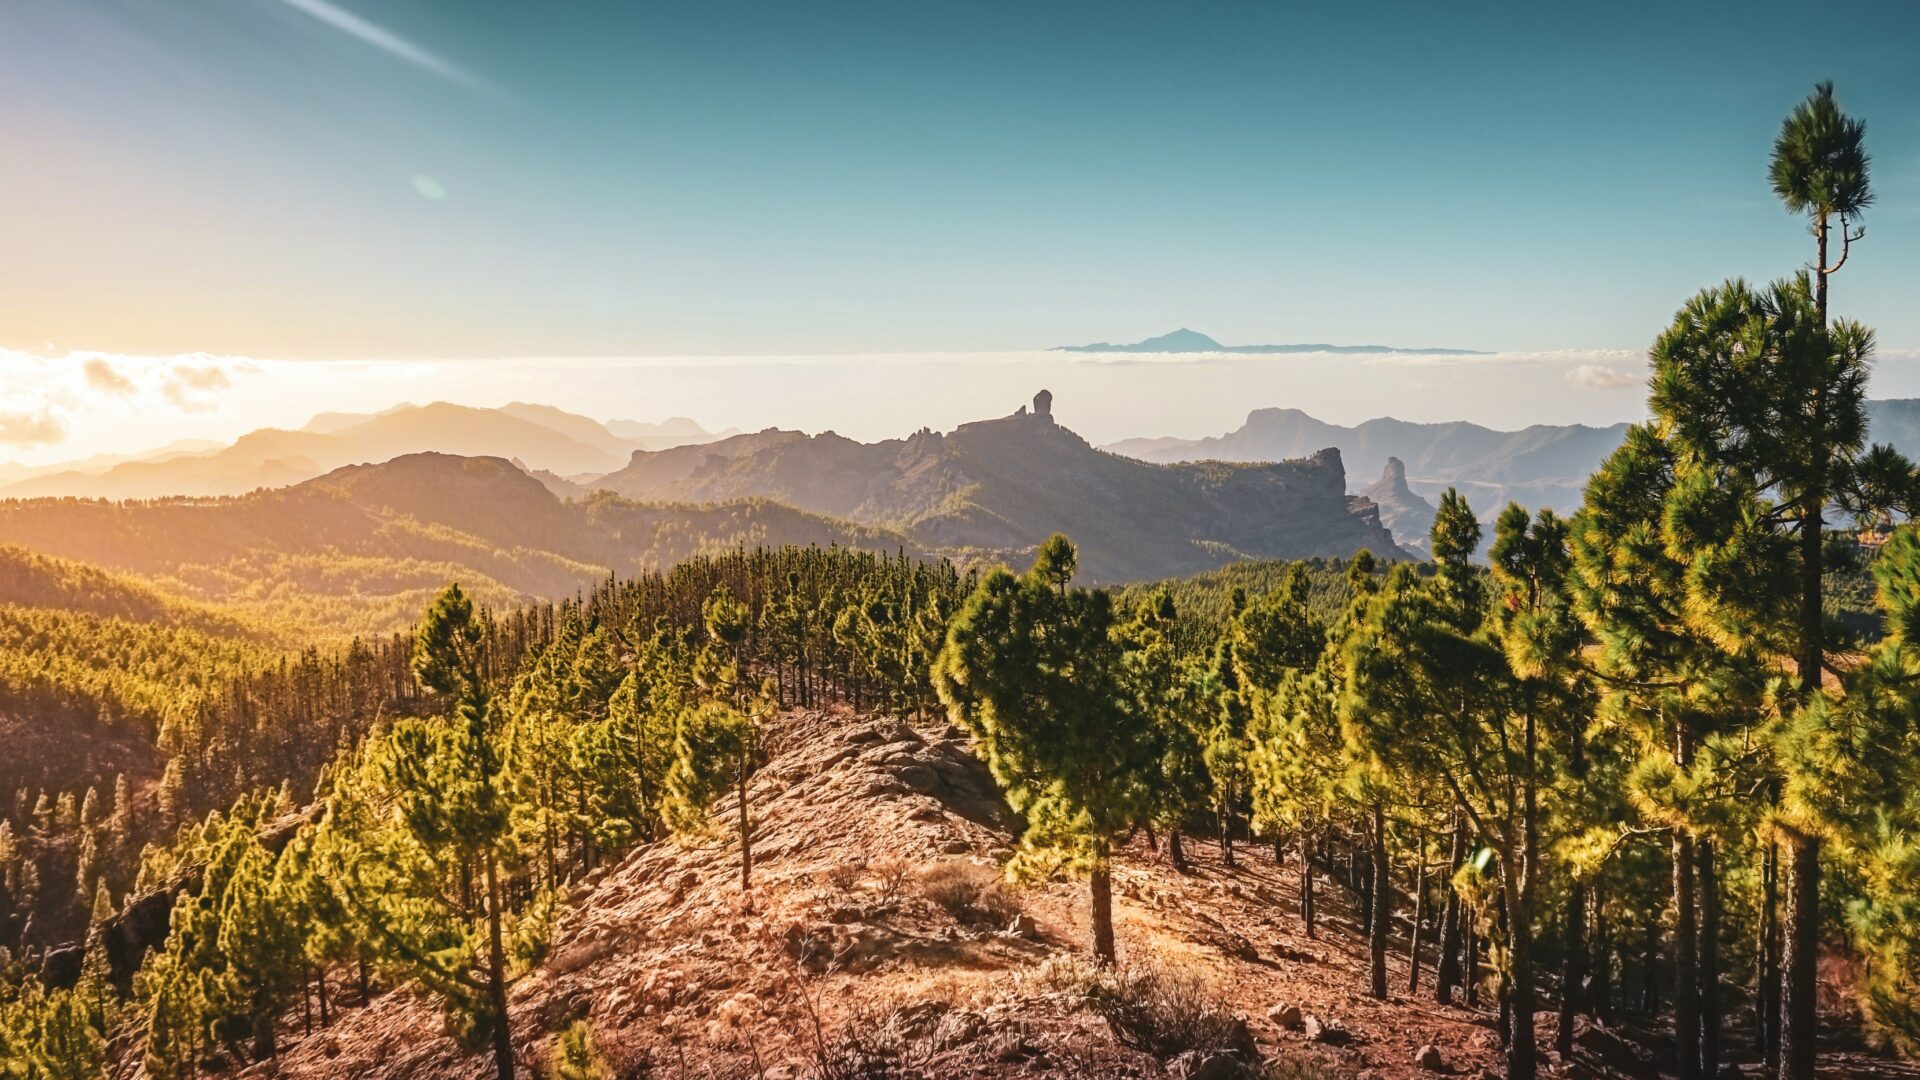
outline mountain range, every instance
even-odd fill
[[[1044,392],[1033,411],[875,443],[775,429],[699,444],[630,452],[625,466],[581,485],[496,454],[402,453],[377,463],[344,465],[292,485],[239,495],[111,502],[54,498],[0,500],[0,542],[125,573],[188,600],[217,602],[265,621],[381,632],[402,624],[446,580],[459,580],[490,603],[564,596],[608,575],[665,567],[695,554],[761,544],[832,544],[1021,565],[1051,532],[1065,531],[1079,543],[1081,577],[1092,584],[1163,578],[1250,559],[1345,555],[1365,547],[1388,558],[1402,555],[1371,502],[1348,494],[1339,451],[1326,450],[1285,462],[1158,465],[1104,452],[1052,421]],[[291,436],[306,448],[361,432],[358,448],[378,447],[366,429],[436,416],[443,445],[470,445],[474,424],[523,435],[520,451],[575,457],[604,450],[499,410],[447,408],[405,410],[369,420],[321,418],[320,431],[257,433],[235,445]]]
[[[709,502],[755,497],[906,534],[929,549],[951,554],[1026,552],[1055,531],[1064,531],[1080,545],[1080,569],[1091,582],[1138,580],[1195,572],[1236,559],[1345,555],[1364,547],[1386,556],[1398,551],[1370,503],[1348,495],[1340,453],[1322,448],[1270,463],[1153,465],[1099,450],[1054,421],[1045,391],[1030,411],[963,425],[948,434],[924,429],[907,438],[865,444],[828,432],[816,435],[773,429],[702,445],[635,453],[627,466],[592,484],[637,500]]]
[[[1466,422],[1416,423],[1383,417],[1349,427],[1324,422],[1294,408],[1265,408],[1253,410],[1241,427],[1221,435],[1196,439],[1136,438],[1108,444],[1106,450],[1161,464],[1212,460],[1248,462],[1283,460],[1326,447],[1339,449],[1351,476],[1399,476],[1394,486],[1428,503],[1449,487],[1457,487],[1482,518],[1491,518],[1510,501],[1569,513],[1580,506],[1586,479],[1623,440],[1628,426],[1537,425],[1506,432]],[[1869,437],[1920,460],[1920,399],[1883,399],[1866,402]],[[1377,484],[1363,492],[1381,507],[1382,517],[1403,545],[1417,547],[1422,538],[1395,524],[1394,503]]]
[[[1327,353],[1336,354],[1398,354],[1407,353],[1431,355],[1481,355],[1477,350],[1431,347],[1408,348],[1376,345],[1341,345],[1311,343],[1226,346],[1205,334],[1184,327],[1172,332],[1129,344],[1101,342],[1084,345],[1055,346],[1052,351],[1103,353],[1190,353],[1211,352],[1254,355]]]
[[[375,414],[323,413],[298,430],[260,429],[226,445],[193,442],[135,458],[105,458],[23,472],[0,473],[0,497],[74,496],[112,499],[234,495],[265,487],[284,487],[350,464],[386,461],[401,455],[424,452],[506,457],[559,478],[598,475],[619,467],[631,453],[721,437],[732,432],[710,433],[682,417],[656,425],[627,421],[609,425],[550,406],[514,403],[492,410],[438,402],[422,405],[404,405]]]

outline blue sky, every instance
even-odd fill
[[[1836,78],[1844,106],[1867,119],[1880,197],[1865,244],[1835,285],[1837,309],[1874,323],[1887,344],[1920,346],[1920,67],[1920,5],[1480,4],[511,3],[344,0],[69,0],[0,8],[0,131],[14,148],[0,188],[15,211],[0,228],[0,346],[329,358],[1012,350],[1197,327],[1224,341],[1361,341],[1506,349],[1644,345],[1691,291],[1725,276],[1787,273],[1807,257],[1808,237],[1766,191],[1765,155],[1781,116],[1820,77]]]

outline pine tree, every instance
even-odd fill
[[[1116,632],[1112,598],[1104,592],[1071,589],[1076,553],[1065,536],[1056,535],[1042,545],[1033,567],[1020,578],[1000,569],[984,577],[954,619],[934,671],[937,690],[952,719],[974,735],[992,775],[1027,823],[1014,871],[1036,874],[1062,868],[1089,875],[1094,953],[1104,963],[1116,959],[1111,912],[1111,858],[1116,841],[1151,805],[1149,786],[1157,767],[1151,719],[1127,677],[1126,648]]]

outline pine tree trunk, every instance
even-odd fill
[[[1218,816],[1219,834],[1223,864],[1230,869],[1236,866],[1231,833],[1231,793],[1223,797]]]
[[[1672,902],[1675,913],[1675,929],[1673,945],[1674,973],[1674,1034],[1680,1080],[1699,1080],[1699,1022],[1698,1008],[1695,874],[1695,862],[1692,837],[1682,828],[1674,828],[1672,835]]]
[[[1789,881],[1781,1054],[1783,1080],[1811,1080],[1815,1077],[1817,1006],[1815,999],[1820,918],[1818,900],[1820,877],[1820,839],[1797,833],[1789,838]]]
[[[1461,961],[1462,915],[1460,899],[1452,884],[1452,876],[1458,869],[1464,856],[1464,827],[1457,812],[1454,816],[1453,831],[1445,888],[1446,899],[1442,921],[1439,953],[1436,970],[1436,1001],[1443,1005],[1451,1005],[1454,991],[1461,981]]]
[[[1659,1007],[1658,996],[1658,961],[1659,930],[1656,922],[1648,923],[1643,958],[1641,1008],[1642,1014],[1650,1017],[1656,1015]]]
[[[1176,825],[1170,828],[1168,836],[1168,848],[1169,856],[1172,867],[1176,872],[1184,874],[1189,872],[1189,865],[1185,856],[1180,827]]]
[[[1720,905],[1714,844],[1710,839],[1698,842],[1698,884],[1700,908],[1699,948],[1700,960],[1700,1046],[1701,1076],[1708,1080],[1718,1077],[1721,1021],[1718,989],[1720,972],[1718,937]]]
[[[1315,872],[1313,855],[1307,844],[1303,839],[1300,863],[1300,904],[1305,936],[1311,940],[1316,936],[1315,888]]]
[[[1756,979],[1757,1023],[1756,1044],[1769,1071],[1777,1073],[1780,1064],[1781,1002],[1781,950],[1779,916],[1779,843],[1770,837],[1766,842],[1762,872],[1762,907],[1756,959],[1759,971]]]
[[[739,764],[738,779],[738,824],[741,846],[741,888],[743,893],[751,890],[750,879],[752,866],[751,833],[748,804],[748,758],[744,754]]]
[[[1463,968],[1462,975],[1465,991],[1465,1003],[1470,1008],[1477,1008],[1480,1003],[1479,957],[1481,945],[1479,938],[1476,912],[1463,911]]]
[[[1414,909],[1409,952],[1409,974],[1408,995],[1418,994],[1420,985],[1422,932],[1428,915],[1425,851],[1425,839],[1423,830],[1416,856],[1412,877],[1414,889]]]
[[[498,1080],[513,1080],[515,1073],[506,989],[506,961],[503,934],[502,894],[493,854],[486,855],[484,870],[488,900],[487,915],[489,939],[488,954],[488,986],[490,1006],[493,1014],[493,1050]]]
[[[1090,890],[1093,948],[1097,962],[1108,965],[1115,963],[1117,958],[1112,920],[1111,885],[1110,869],[1104,850],[1097,856],[1098,862],[1090,877]]]
[[[1585,932],[1587,889],[1576,882],[1571,888],[1564,921],[1561,966],[1561,990],[1554,1046],[1564,1060],[1570,1060],[1573,1044],[1574,1018],[1584,1005],[1583,994],[1586,964]]]
[[[1382,804],[1376,800],[1372,807],[1371,850],[1371,887],[1372,901],[1369,913],[1369,994],[1376,999],[1385,1000],[1389,997],[1387,967],[1391,887],[1391,871],[1387,856],[1384,811]]]
[[[1596,884],[1593,895],[1593,947],[1590,960],[1592,979],[1587,1003],[1602,1024],[1611,1024],[1614,1019],[1614,953],[1604,883]]]
[[[1510,884],[1506,890],[1508,931],[1510,951],[1510,973],[1507,990],[1512,1013],[1512,1043],[1508,1049],[1508,1080],[1534,1080],[1537,1068],[1534,1020],[1536,1009],[1533,957],[1533,878],[1536,871],[1534,854],[1529,850],[1523,857],[1517,884]],[[1526,844],[1531,850],[1534,842],[1530,834]]]

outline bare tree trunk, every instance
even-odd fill
[[[1170,828],[1168,835],[1168,849],[1171,865],[1175,871],[1184,874],[1188,872],[1190,868],[1185,855],[1180,828],[1176,825]]]

